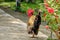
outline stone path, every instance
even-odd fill
[[[30,38],[31,35],[28,35],[26,29],[27,26],[26,23],[19,19],[14,17],[9,14],[8,14],[2,10],[0,8],[0,40],[45,40],[49,37],[41,32],[40,31],[37,38]]]

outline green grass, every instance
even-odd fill
[[[0,6],[8,6],[6,7],[13,5],[15,5],[15,2],[2,2],[1,4],[0,2]]]
[[[22,8],[25,12],[30,8],[31,8],[35,10],[36,8],[40,8],[40,6],[36,4],[28,3],[22,2],[21,6],[21,10]]]
[[[34,9],[35,11],[36,8],[40,9],[40,4],[36,4],[35,2],[35,4],[31,3],[22,2],[21,5],[20,9],[21,11],[26,13],[26,11],[30,8]],[[16,9],[16,5],[15,7],[16,3],[17,2],[4,2],[0,4],[0,6],[4,6],[9,7],[14,10]]]
[[[51,38],[47,39],[48,40],[58,40],[56,39],[49,39]]]
[[[0,5],[1,6],[5,7],[9,7],[14,10],[15,8],[15,4],[17,3],[13,2],[2,2]]]

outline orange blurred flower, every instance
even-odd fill
[[[56,0],[57,4],[59,1],[60,0]]]
[[[45,18],[46,14],[45,12],[43,16],[44,16]]]

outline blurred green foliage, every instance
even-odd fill
[[[0,0],[0,3],[6,1],[4,0]]]
[[[5,2],[11,2],[16,0],[5,0]]]
[[[42,2],[40,5],[40,0],[34,0],[37,2],[35,3],[27,3],[23,0],[23,2],[21,2],[21,7],[20,8],[18,7],[20,11],[23,11],[21,12],[26,13],[29,8],[31,8],[35,10],[36,8],[39,9],[44,10],[44,7]],[[16,2],[4,2],[0,4],[0,6],[5,6],[9,7],[14,10],[16,9]],[[7,1],[8,0],[6,0],[6,1]],[[11,1],[12,0],[10,0],[10,1]],[[43,8],[42,9],[42,7],[43,7]],[[35,13],[36,15],[36,12]]]

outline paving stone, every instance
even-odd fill
[[[0,40],[45,40],[49,37],[41,32],[40,31],[37,38],[30,38],[31,36],[27,34],[27,32],[26,27],[27,27],[26,23],[21,20],[14,17],[8,14],[2,10],[0,8]]]

